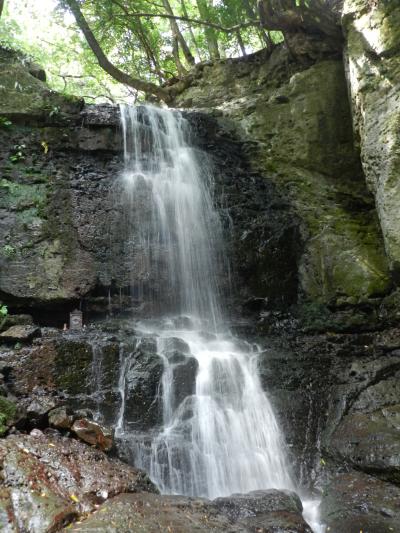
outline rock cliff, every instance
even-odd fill
[[[345,0],[343,12],[343,26],[346,38],[345,57],[345,64],[353,112],[353,120],[357,143],[360,147],[362,165],[369,190],[373,193],[384,239],[386,251],[393,271],[398,276],[400,256],[400,215],[399,211],[400,191],[399,185],[400,163],[399,147],[400,101],[399,95],[400,75],[400,7],[397,0],[373,2],[366,2],[358,0]]]
[[[245,60],[231,60],[203,68],[188,90],[177,101],[178,105],[195,107],[214,111],[220,122],[233,129],[247,145],[251,164],[288,199],[300,222],[300,230],[304,243],[299,264],[300,292],[304,299],[332,305],[357,304],[383,295],[390,290],[390,276],[372,195],[368,192],[353,137],[350,107],[342,58],[328,57],[316,62],[301,64],[294,62],[287,50],[282,47],[275,49],[267,59],[262,52]]]

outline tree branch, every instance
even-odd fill
[[[194,19],[190,17],[173,15],[166,13],[157,13],[135,12],[131,12],[126,9],[118,0],[112,0],[114,4],[119,6],[124,12],[127,16],[132,17],[155,18],[161,18],[172,19],[194,24],[200,25],[207,26],[226,33],[231,33],[236,32],[240,29],[253,26],[260,26],[260,20],[252,20],[245,23],[239,24],[229,27],[225,27],[221,25],[214,23],[198,19]]]
[[[122,71],[117,67],[111,63],[105,54],[90,28],[86,20],[81,11],[77,0],[63,0],[65,4],[69,7],[74,16],[78,26],[84,35],[87,42],[94,54],[101,68],[118,81],[139,91],[141,91],[147,94],[151,94],[167,102],[170,100],[170,96],[169,92],[153,83],[144,81],[133,77]]]

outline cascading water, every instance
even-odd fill
[[[162,359],[164,367],[159,393],[162,405],[162,424],[157,428],[145,431],[133,430],[126,422],[126,359],[121,361],[120,391],[122,400],[116,434],[133,456],[136,465],[146,470],[162,492],[212,498],[266,488],[294,489],[285,454],[285,445],[269,401],[262,389],[257,370],[257,348],[236,340],[223,327],[218,280],[221,251],[221,225],[210,195],[211,177],[207,163],[187,144],[188,128],[186,120],[177,112],[150,107],[120,107],[124,138],[125,169],[123,177],[131,213],[140,213],[136,221],[137,234],[131,237],[136,250],[140,250],[140,261],[136,258],[138,272],[156,270],[156,276],[163,280],[156,296],[169,310],[187,319],[166,318],[156,327],[143,322],[138,330],[143,337],[155,335],[157,339],[157,352]],[[143,278],[131,280],[140,295]],[[192,390],[184,390],[191,378],[193,382]],[[177,379],[184,368],[187,378]],[[145,200],[145,210],[137,204]]]

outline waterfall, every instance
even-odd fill
[[[163,370],[157,399],[162,403],[161,423],[150,429],[133,428],[127,423],[126,378],[130,361],[121,362],[120,388],[122,401],[116,434],[137,465],[147,471],[163,493],[205,497],[210,498],[268,488],[293,489],[294,485],[287,464],[284,441],[267,396],[262,389],[257,368],[259,348],[234,338],[224,326],[218,275],[221,267],[222,243],[221,223],[212,201],[212,175],[206,156],[189,145],[190,133],[186,119],[178,112],[150,107],[136,108],[121,105],[121,119],[123,130],[125,166],[123,177],[129,208],[136,218],[136,235],[132,235],[137,263],[132,282],[140,294],[144,278],[143,269],[162,281],[157,287],[157,298],[165,307],[165,317],[157,321],[142,321],[136,332],[144,338],[156,337],[156,354],[162,360]]]
[[[135,270],[140,276],[132,282],[142,294],[140,273],[152,273],[155,283],[162,285],[157,295],[173,309],[206,320],[212,329],[216,329],[221,319],[216,271],[216,256],[221,238],[221,225],[217,214],[213,208],[209,186],[211,177],[206,165],[200,165],[192,149],[185,142],[188,132],[187,122],[179,114],[153,107],[137,107],[121,106],[121,119],[123,128],[125,169],[124,173],[125,189],[132,216],[136,217],[137,234],[132,238],[138,263]]]

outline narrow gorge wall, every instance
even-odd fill
[[[299,267],[299,294],[306,300],[333,305],[357,304],[378,298],[389,292],[391,284],[389,272],[373,198],[367,188],[353,136],[351,112],[342,57],[328,57],[302,64],[296,63],[284,47],[279,47],[268,57],[261,53],[239,60],[230,60],[202,68],[188,90],[176,100],[177,105],[210,110],[226,128],[232,128],[245,144],[252,167],[262,174],[268,182],[273,182],[281,195],[287,198],[299,220],[303,246]]]
[[[385,246],[391,267],[398,278],[400,265],[400,105],[400,6],[396,0],[369,2],[357,0],[346,0],[344,4],[343,17],[343,26],[346,38],[345,63],[352,105],[354,126],[357,142],[361,150],[361,159],[368,187],[375,197],[377,211],[384,236]]]

